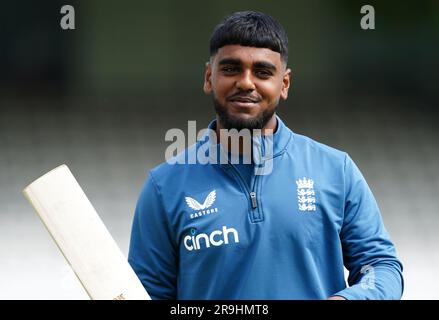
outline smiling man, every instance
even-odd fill
[[[286,100],[288,92],[291,70],[286,68],[286,63],[279,53],[266,48],[248,47],[240,45],[227,45],[220,48],[206,65],[205,81],[204,90],[208,94],[212,93],[215,108],[218,118],[217,129],[225,128],[230,129],[234,128],[238,130],[245,129],[275,129],[277,122],[274,114],[280,98]]]
[[[396,255],[396,251],[384,226],[378,206],[362,174],[347,154],[292,132],[275,113],[281,99],[287,99],[292,71],[287,67],[288,55],[288,41],[284,29],[271,17],[263,13],[249,11],[233,13],[216,27],[210,39],[210,61],[205,65],[204,92],[212,95],[217,118],[208,125],[220,140],[212,142],[208,134],[178,157],[187,158],[208,143],[213,144],[222,155],[230,156],[228,141],[221,140],[220,130],[262,130],[252,149],[250,163],[218,163],[174,164],[164,163],[151,170],[137,204],[132,230],[129,257],[130,263],[152,298],[161,299],[400,299],[403,291],[402,266]],[[261,174],[256,168],[271,161],[272,170]],[[348,286],[344,278],[344,266],[349,271]]]

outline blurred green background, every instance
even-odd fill
[[[2,40],[0,62],[2,91],[23,93],[23,88],[38,94],[50,93],[55,94],[97,96],[159,96],[173,92],[189,96],[199,95],[204,64],[208,57],[208,40],[214,26],[225,16],[234,11],[250,9],[266,12],[278,19],[287,31],[290,41],[290,64],[294,73],[293,91],[298,94],[326,95],[355,94],[394,94],[434,98],[437,93],[438,63],[439,2],[435,0],[415,1],[328,1],[318,0],[304,1],[136,1],[97,1],[41,1],[37,3],[29,1],[7,1],[2,3],[0,36]],[[59,26],[61,4],[74,5],[76,16],[76,31],[64,31]],[[373,5],[376,11],[376,29],[367,31],[360,29],[360,7],[365,4]]]

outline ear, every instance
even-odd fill
[[[212,91],[212,82],[211,84],[212,68],[210,62],[206,62],[205,66],[204,83],[203,89],[205,93],[206,94],[210,94]]]
[[[289,68],[288,67],[285,71],[282,81],[282,83],[281,96],[280,94],[281,99],[286,100],[288,96],[288,91],[290,86],[291,78],[291,69]]]

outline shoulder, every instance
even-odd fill
[[[184,185],[193,181],[198,181],[202,178],[201,176],[206,173],[206,169],[211,167],[211,166],[200,164],[196,156],[196,152],[200,145],[200,142],[187,148],[177,155],[161,163],[150,170],[149,175],[154,182],[159,188],[164,187],[168,189],[179,188]]]
[[[313,158],[319,158],[328,161],[332,161],[344,163],[349,156],[346,152],[338,149],[317,141],[307,136],[295,133],[293,133],[293,142],[291,145],[291,149],[295,154],[299,154]]]

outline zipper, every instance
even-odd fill
[[[257,196],[255,190],[256,183],[258,178],[258,175],[255,175],[252,188],[251,190],[247,183],[239,172],[235,167],[234,165],[229,162],[229,165],[231,166],[246,190],[247,194],[249,195],[252,208],[253,209],[257,209],[258,205],[257,204]]]
[[[252,208],[255,209],[257,208],[257,204],[256,193],[252,191],[251,193],[250,191],[250,196],[252,204]]]

